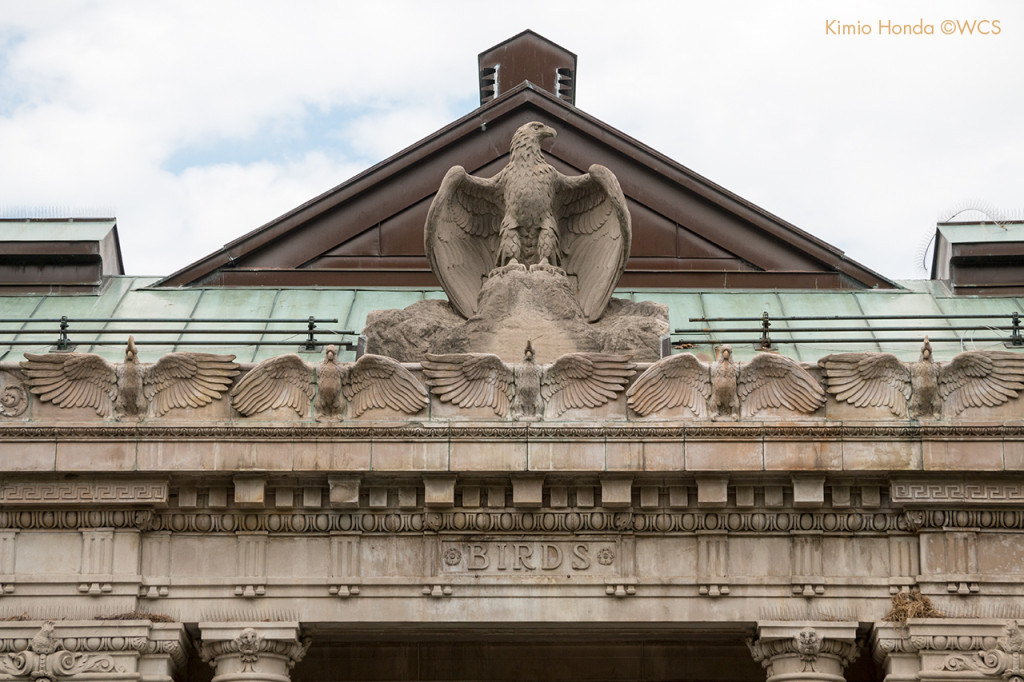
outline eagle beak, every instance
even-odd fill
[[[549,137],[554,139],[557,135],[556,131],[552,127],[545,126],[539,131],[539,135],[541,139]]]

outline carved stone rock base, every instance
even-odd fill
[[[368,352],[389,356],[404,362],[419,362],[426,353],[491,352],[508,362],[521,362],[527,341],[531,340],[539,362],[546,364],[569,352],[632,352],[634,361],[653,362],[660,358],[660,337],[669,331],[667,308],[662,304],[611,299],[602,317],[594,323],[588,323],[575,294],[575,279],[545,270],[526,271],[512,269],[491,275],[485,282],[479,296],[477,315],[465,321],[444,301],[423,301],[401,310],[384,310],[370,313],[364,330]]]

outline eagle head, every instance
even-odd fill
[[[337,347],[332,344],[326,347],[325,350],[326,362],[336,362],[337,352]]]
[[[519,147],[530,145],[539,145],[543,139],[556,137],[557,133],[554,129],[542,123],[534,121],[523,125],[519,127],[513,137],[511,147],[513,150]]]
[[[138,353],[133,336],[129,336],[129,337],[125,353],[125,359],[126,363],[136,362]]]
[[[921,362],[932,362],[932,350],[929,338],[926,336],[924,339],[921,350],[920,359]]]
[[[535,354],[533,349],[531,340],[528,340],[524,353],[524,362],[533,362]]]

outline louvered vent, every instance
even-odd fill
[[[497,96],[497,67],[485,67],[480,69],[480,102],[483,104],[492,100]]]
[[[485,104],[510,91],[526,81],[537,87],[553,94],[574,105],[575,93],[576,55],[531,31],[525,31],[481,53],[477,59],[480,79],[480,104]]]
[[[560,98],[574,105],[575,93],[574,85],[575,81],[574,76],[574,70],[570,68],[558,68],[556,71],[557,75],[556,80],[556,95]]]

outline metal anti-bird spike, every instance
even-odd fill
[[[925,337],[918,362],[905,363],[889,353],[846,353],[829,355],[817,361],[827,382],[827,391],[841,401],[859,407],[886,407],[897,417],[926,417],[941,418],[945,412],[955,416],[970,407],[996,407],[1018,396],[1018,392],[1024,389],[1024,354],[1007,351],[967,351],[957,355],[948,363],[938,363],[933,360],[930,341]]]
[[[150,409],[155,416],[162,416],[174,408],[200,408],[219,398],[230,386],[239,369],[234,356],[192,352],[181,352],[164,355],[154,364],[140,363],[133,337],[128,338],[124,363],[112,364],[95,354],[73,353],[24,354],[26,359],[20,363],[31,392],[44,402],[50,402],[64,408],[89,407],[102,416],[115,414],[118,419],[144,417]]]
[[[350,403],[355,417],[372,408],[388,408],[411,414],[421,411],[428,403],[426,390],[416,378],[397,361],[383,356],[366,354],[353,363],[338,363],[336,346],[330,345],[325,349],[325,360],[315,365],[307,363],[295,354],[278,356],[262,361],[241,379],[232,391],[232,405],[245,416],[284,407],[293,410],[301,417],[306,416],[310,403],[314,401],[317,418],[338,419],[343,416],[345,402]]]
[[[719,349],[718,360],[705,364],[689,353],[673,355],[656,362],[642,374],[627,392],[629,406],[643,417],[682,406],[689,408],[697,419],[738,419],[741,406],[746,415],[753,415],[764,409],[783,408],[811,414],[825,403],[825,394],[813,377],[796,362],[783,356],[763,352],[747,363],[733,363],[731,346],[725,345]]]
[[[515,420],[533,420],[541,418],[546,403],[556,416],[570,409],[595,408],[615,399],[636,371],[630,355],[603,353],[572,353],[561,356],[550,365],[539,366],[535,363],[532,343],[527,342],[523,363],[512,365],[504,363],[497,355],[478,353],[436,355],[428,354],[422,365],[431,392],[443,402],[449,402],[464,408],[479,407],[489,408],[500,417],[512,416]]]
[[[553,128],[536,121],[521,126],[512,137],[509,164],[491,179],[469,175],[461,165],[449,169],[428,212],[425,228],[425,252],[454,309],[466,319],[474,315],[483,279],[499,268],[544,269],[567,274],[576,278],[579,303],[590,322],[600,318],[625,267],[631,240],[630,216],[618,181],[607,168],[594,164],[582,176],[564,176],[544,160],[540,142],[557,135]]]

